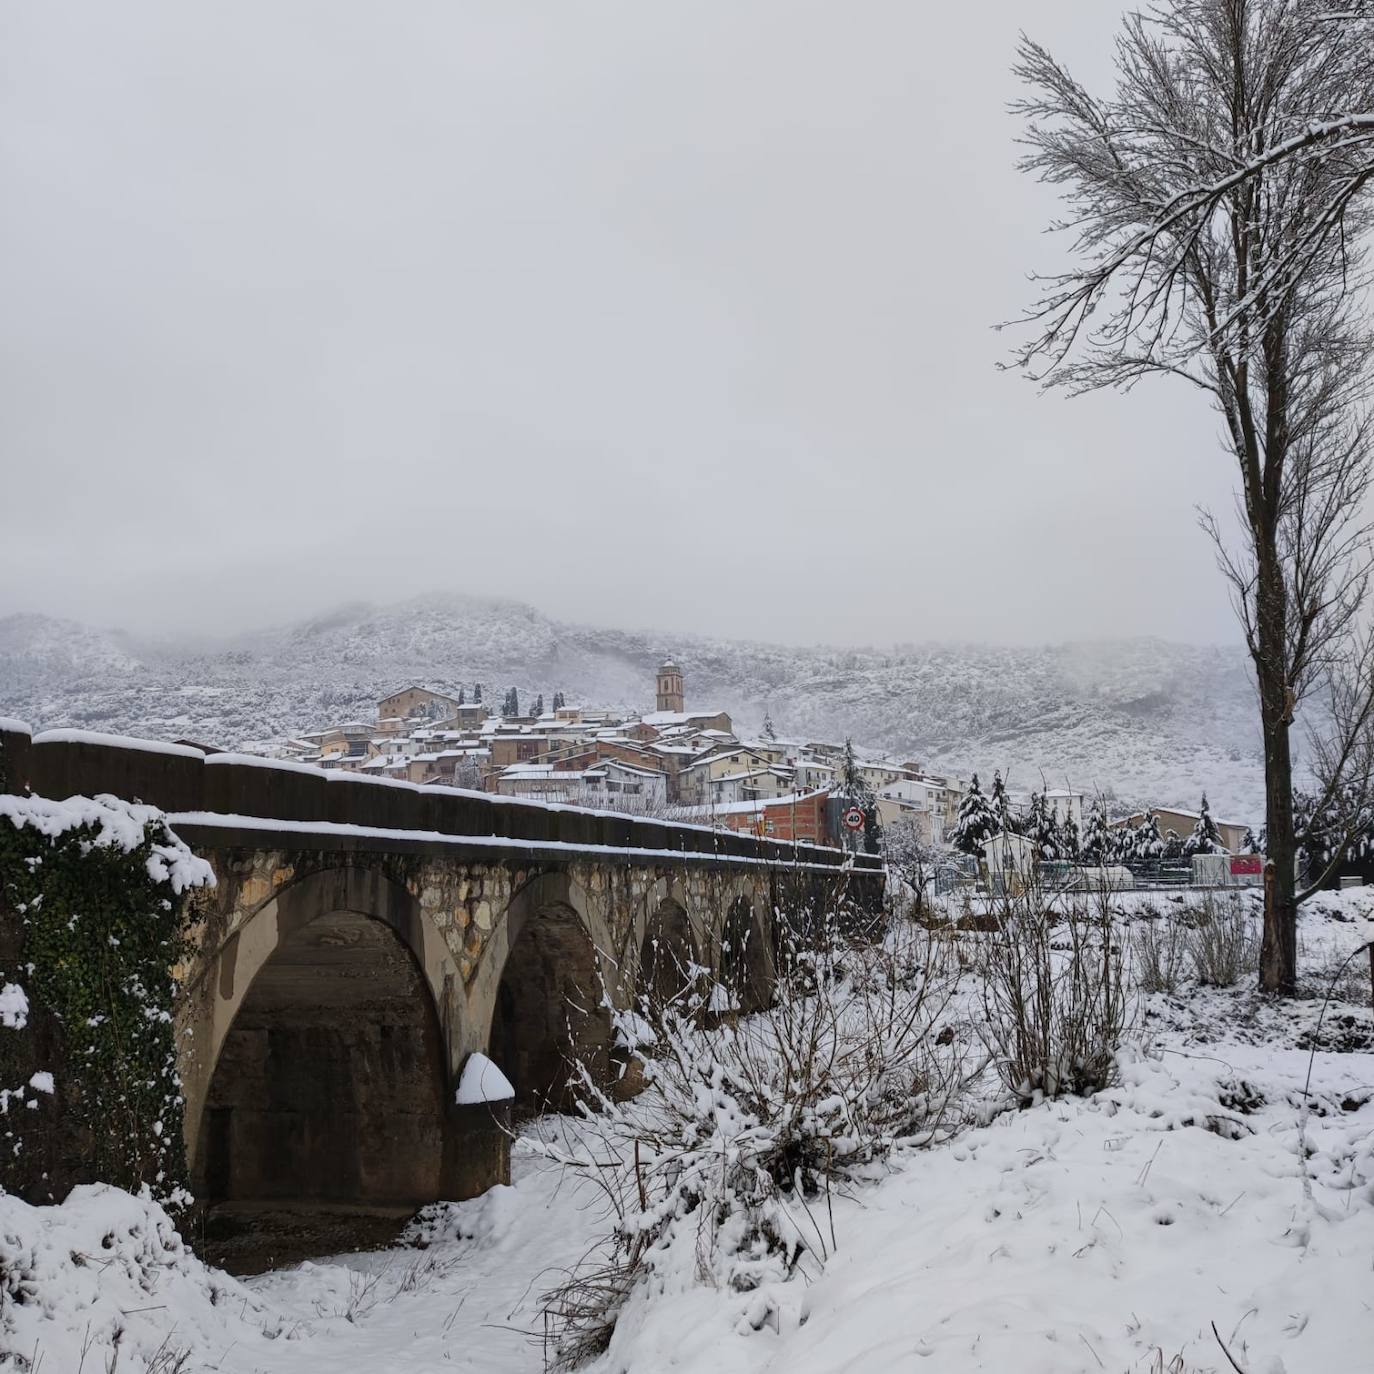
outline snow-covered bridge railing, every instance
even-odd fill
[[[656,820],[607,811],[364,776],[234,753],[206,753],[194,747],[72,730],[55,730],[32,735],[22,722],[0,719],[0,738],[10,790],[27,789],[50,798],[108,793],[207,823],[210,816],[235,817],[490,839],[614,850],[673,851],[721,862],[736,859],[837,868],[849,862],[862,873],[880,873],[879,860],[828,847],[771,840],[691,824]]]

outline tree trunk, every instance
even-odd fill
[[[1267,858],[1274,868],[1266,882],[1264,922],[1260,964],[1260,988],[1267,993],[1291,997],[1296,991],[1296,921],[1297,917],[1296,842],[1294,830],[1290,738],[1293,705],[1285,672],[1286,656],[1284,640],[1286,591],[1276,549],[1265,549],[1260,556],[1256,606],[1257,670],[1265,758]]]

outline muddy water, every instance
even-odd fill
[[[213,1207],[191,1234],[193,1249],[202,1260],[241,1277],[325,1256],[394,1246],[414,1210],[313,1203],[294,1205],[275,1202],[267,1203],[226,1203]]]

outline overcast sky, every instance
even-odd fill
[[[1193,507],[1229,508],[1232,477],[1205,404],[1180,383],[1069,402],[995,369],[1009,342],[990,328],[1028,301],[1027,271],[1056,263],[1049,194],[1016,172],[1009,64],[1022,25],[1100,84],[1120,6],[1109,0],[991,0],[956,6],[905,0],[542,0],[520,3],[240,0],[230,4],[0,1],[0,609],[62,613],[103,625],[233,630],[296,618],[357,597],[381,602],[441,590],[510,595],[579,621],[798,641],[1044,640],[1146,633],[1203,641],[1235,638],[1228,605]]]

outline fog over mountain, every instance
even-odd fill
[[[1262,810],[1262,776],[1248,668],[1242,651],[1137,639],[1024,647],[928,643],[870,650],[803,648],[682,635],[667,636],[563,623],[517,601],[432,596],[393,606],[350,605],[306,621],[214,643],[145,639],[33,614],[0,618],[0,713],[22,717],[38,728],[72,726],[164,738],[187,735],[228,746],[251,743],[345,719],[372,717],[377,696],[410,679],[449,690],[481,680],[490,699],[514,684],[524,701],[562,689],[572,703],[651,709],[654,666],[670,651],[685,665],[689,706],[722,706],[743,730],[758,729],[767,711],[782,735],[814,739],[853,736],[856,744],[953,772],[1004,770],[1015,789],[1050,784],[1109,790],[1125,801],[1194,805],[1204,787],[1218,810],[1245,821]]]

